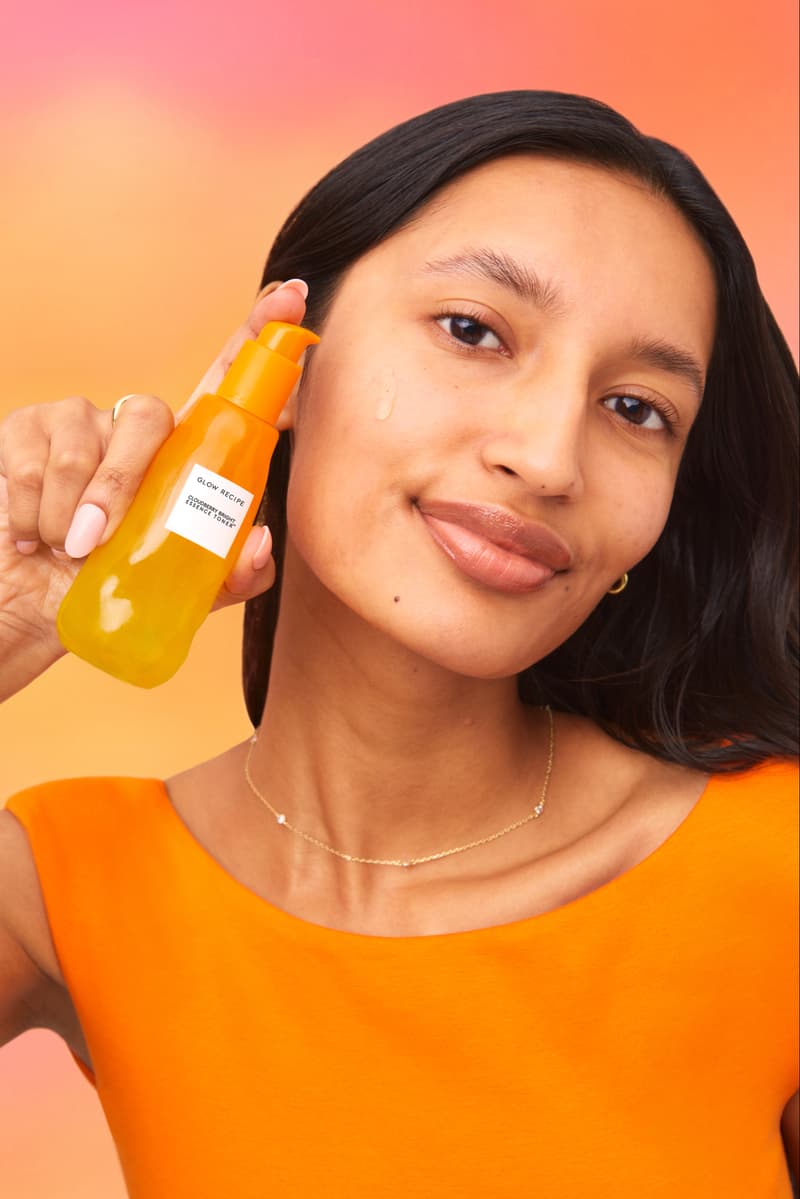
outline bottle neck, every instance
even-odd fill
[[[300,365],[253,340],[247,340],[241,348],[218,388],[217,394],[240,406],[271,425],[275,424],[284,405],[301,372]]]

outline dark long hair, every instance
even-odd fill
[[[667,524],[655,547],[634,569],[625,593],[603,599],[581,627],[550,655],[518,675],[521,699],[585,715],[618,739],[664,759],[711,771],[740,770],[770,757],[797,753],[797,608],[795,602],[796,548],[797,372],[786,343],[761,292],[751,256],[730,215],[693,162],[670,144],[644,135],[611,108],[587,97],[553,92],[512,91],[466,98],[409,120],[368,143],[327,174],[290,214],[269,252],[261,283],[301,276],[311,287],[306,324],[320,333],[342,274],[362,255],[399,228],[442,186],[482,163],[511,154],[537,154],[581,161],[635,177],[684,213],[705,246],[715,272],[718,297],[717,329],[702,406],[686,446]],[[281,435],[259,517],[271,527],[278,578],[270,592],[246,603],[242,672],[247,709],[254,726],[260,722],[266,695],[280,598],[291,449],[288,434]]]

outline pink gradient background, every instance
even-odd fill
[[[78,393],[107,408],[123,393],[139,390],[160,394],[177,411],[251,303],[269,242],[292,204],[330,166],[373,135],[416,112],[471,93],[518,87],[550,88],[593,95],[617,107],[644,130],[677,144],[695,158],[727,204],[751,247],[768,300],[797,355],[797,33],[794,1],[674,0],[668,7],[629,0],[494,3],[406,0],[401,4],[302,1],[275,7],[243,0],[225,5],[147,0],[126,4],[28,2],[5,16],[0,56],[3,169],[0,215],[4,288],[0,292],[4,374],[0,411]],[[174,679],[154,692],[138,692],[68,659],[3,706],[0,716],[0,797],[44,778],[106,773],[166,776],[220,751],[250,733],[239,684],[240,611],[215,614],[197,636],[190,659]],[[125,1194],[114,1150],[94,1093],[53,1033],[28,1033],[0,1051],[0,1193],[13,1199],[114,1199]],[[213,702],[197,703],[213,679]]]

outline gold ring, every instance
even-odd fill
[[[127,400],[133,397],[136,393],[131,393],[120,398],[114,405],[111,411],[111,418],[112,428],[118,420],[120,410]]]

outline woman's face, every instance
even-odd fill
[[[296,406],[286,414],[296,433],[287,511],[291,541],[301,560],[322,585],[319,602],[340,603],[417,654],[459,673],[484,678],[511,676],[551,652],[587,618],[617,578],[648,553],[664,527],[686,438],[697,413],[714,334],[715,290],[712,269],[694,233],[679,212],[638,183],[591,166],[527,156],[492,161],[443,189],[414,221],[356,262],[338,290]]]

